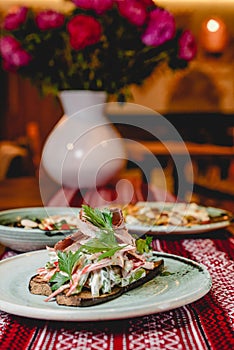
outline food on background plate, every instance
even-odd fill
[[[139,202],[135,204],[119,205],[114,205],[122,210],[124,218],[126,224],[131,225],[156,226],[169,226],[190,227],[196,225],[200,225],[225,221],[230,221],[233,215],[230,212],[220,209],[201,206],[194,203],[187,204],[189,203]],[[78,227],[78,220],[77,215],[65,214],[57,214],[55,215],[49,215],[42,217],[30,215],[17,216],[14,220],[4,219],[0,219],[0,225],[17,228],[32,229],[38,229],[52,235],[52,231],[76,231]]]
[[[32,294],[45,295],[46,297],[45,301],[55,300],[59,305],[76,306],[90,306],[106,302],[118,297],[124,293],[145,283],[152,279],[163,271],[164,267],[164,263],[163,259],[158,259],[151,249],[151,242],[152,238],[148,237],[145,239],[140,238],[136,239],[131,235],[127,231],[121,209],[117,208],[110,209],[104,208],[105,209],[92,208],[83,204],[78,220],[78,230],[74,233],[56,243],[53,248],[47,248],[50,259],[44,267],[38,268],[37,274],[31,277],[29,284],[29,289]]]
[[[73,230],[77,229],[78,225],[77,217],[74,215],[75,216],[70,215],[66,214],[68,215],[52,215],[45,217],[41,218],[32,216],[28,216],[20,217],[13,221],[9,221],[3,220],[0,223],[2,225],[12,227],[30,229],[39,229],[43,231],[67,230]]]
[[[215,211],[215,215],[210,213],[209,207],[200,206],[195,203],[169,203],[157,202],[153,203],[147,202],[140,202],[134,205],[129,204],[122,208],[125,220],[126,223],[130,225],[159,226],[171,226],[190,227],[196,225],[202,225],[216,222],[220,222],[225,220],[229,220],[231,215],[230,213],[218,209]],[[216,208],[212,208],[213,210]]]

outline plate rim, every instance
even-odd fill
[[[227,227],[230,225],[230,221],[224,221],[220,222],[200,225],[195,225],[191,227],[168,226],[156,226],[158,227],[147,225],[138,225],[126,224],[127,229],[131,232],[137,232],[147,234],[147,233],[151,234],[167,234],[165,235],[173,234],[199,234],[209,232],[207,231],[215,230]]]
[[[118,312],[116,312],[116,307],[112,308],[111,306],[100,310],[101,305],[106,305],[106,303],[98,305],[98,308],[83,307],[81,308],[69,308],[65,306],[58,306],[58,309],[48,309],[25,305],[20,304],[20,300],[18,303],[13,303],[0,298],[2,311],[4,311],[14,315],[38,319],[57,321],[81,321],[79,322],[113,320],[114,320],[138,317],[145,316],[151,314],[167,311],[189,304],[201,298],[210,291],[212,284],[212,278],[207,268],[203,264],[187,258],[173,254],[155,251],[158,257],[163,257],[174,260],[178,260],[184,263],[192,265],[202,272],[204,276],[204,283],[195,290],[186,294],[186,299],[184,295],[163,302],[161,306],[155,301],[153,304],[154,308],[152,313],[152,303],[143,306],[141,305],[132,307],[131,310],[118,307]],[[14,263],[21,259],[26,259],[41,254],[48,254],[48,250],[44,249],[24,253],[11,257],[5,259],[0,262],[0,269],[3,264],[14,261]],[[43,297],[41,296],[31,295],[34,297]]]

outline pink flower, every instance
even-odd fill
[[[187,61],[188,61],[192,60],[195,56],[197,52],[197,47],[195,39],[191,32],[188,30],[187,30],[183,32],[179,39],[179,48],[178,57]]]
[[[163,44],[167,41],[171,39],[175,36],[176,29],[176,25],[175,20],[172,14],[167,11],[163,9],[158,8],[156,9],[151,11],[149,15],[149,20],[148,25],[145,31],[142,36],[142,40],[145,45],[158,47]]]
[[[13,52],[14,52],[20,48],[20,43],[14,38],[10,36],[5,36],[0,39],[0,53],[4,59],[9,59],[7,58],[13,54]]]
[[[21,48],[20,48],[14,52],[8,62],[15,67],[20,68],[18,67],[27,66],[31,60],[31,56],[28,52]]]
[[[101,25],[97,20],[90,16],[84,15],[77,15],[70,20],[67,27],[70,35],[70,43],[73,48],[77,50],[83,49],[87,46],[92,45],[98,42],[100,39],[102,33],[102,29]]]
[[[28,10],[26,7],[18,7],[16,11],[8,14],[5,18],[3,24],[3,28],[6,30],[14,30],[18,28],[19,26],[25,22],[27,16]]]
[[[42,30],[47,30],[61,27],[64,23],[65,17],[63,14],[53,10],[46,10],[39,12],[35,19],[36,21],[37,26]]]
[[[25,66],[27,66],[30,62],[32,58],[30,54],[28,52],[21,48],[20,48],[15,51],[9,56],[4,58],[3,63],[3,68],[8,71],[15,71],[19,68]]]
[[[14,66],[10,64],[10,62],[3,60],[2,63],[2,67],[5,71],[12,72],[16,72],[17,70],[18,69]]]
[[[114,0],[72,0],[73,2],[76,6],[81,8],[90,10],[91,9],[95,11],[95,12],[99,14],[103,13],[113,7]]]
[[[119,12],[124,17],[131,23],[137,26],[141,26],[145,23],[147,16],[146,6],[141,2],[138,0],[130,0],[126,1],[120,0],[116,0]]]
[[[15,70],[20,67],[25,66],[27,66],[31,60],[31,56],[27,51],[22,48],[21,48],[20,44],[17,40],[10,36],[6,36],[0,39],[0,54],[2,55],[3,59],[3,68],[10,71]]]

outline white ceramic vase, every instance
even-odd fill
[[[80,91],[67,91],[60,92],[61,101],[65,113],[61,119],[50,134],[45,143],[42,155],[42,165],[50,177],[60,185],[72,188],[94,188],[105,184],[113,178],[124,167],[126,158],[125,150],[123,140],[114,125],[108,121],[105,111],[106,93],[82,90]]]

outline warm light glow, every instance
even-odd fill
[[[207,23],[207,27],[208,31],[213,32],[217,32],[219,30],[220,26],[220,24],[214,19],[210,19]]]
[[[206,20],[202,23],[200,35],[200,41],[201,45],[206,52],[215,53],[222,53],[226,47],[228,42],[228,33],[227,28],[225,22],[221,19],[217,17],[213,17]]]

